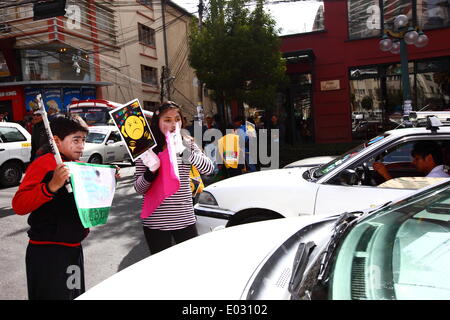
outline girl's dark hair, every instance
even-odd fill
[[[89,132],[88,126],[82,118],[77,115],[66,113],[68,114],[62,114],[53,118],[50,122],[50,127],[53,135],[58,136],[62,141],[67,136],[79,131],[87,133]]]
[[[162,103],[156,111],[155,111],[151,120],[150,128],[153,134],[156,141],[157,145],[153,150],[154,153],[157,154],[163,150],[163,148],[166,144],[166,140],[165,136],[161,131],[159,127],[159,121],[161,117],[165,113],[170,110],[176,110],[179,114],[183,123],[183,115],[181,110],[181,106],[176,103],[172,101],[167,101]],[[182,123],[182,127],[185,125]]]

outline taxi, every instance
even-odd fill
[[[99,164],[128,161],[130,157],[125,143],[122,139],[120,134],[116,126],[93,126],[89,128],[89,132],[86,138],[85,146],[82,157],[81,156],[80,161]]]
[[[30,160],[31,148],[31,136],[26,129],[17,123],[7,122],[0,122],[0,185],[3,187],[11,187],[19,184],[26,167]]]

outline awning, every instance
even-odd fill
[[[315,56],[313,50],[314,49],[306,49],[302,50],[285,52],[282,53],[282,57],[286,60],[286,63],[291,64],[289,63],[307,62],[311,62],[315,60]]]
[[[46,86],[44,87],[65,86],[67,85],[72,86],[111,86],[114,84],[110,82],[89,81],[67,80],[47,80],[43,81],[26,81],[10,82],[0,83],[0,87],[13,86]]]

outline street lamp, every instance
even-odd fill
[[[420,29],[409,26],[408,28],[409,20],[406,15],[400,15],[394,18],[394,31],[388,30],[384,30],[384,34],[379,43],[380,50],[387,52],[388,51],[394,54],[400,53],[401,63],[401,74],[403,93],[403,111],[404,115],[408,115],[412,110],[410,89],[408,65],[407,44],[413,44],[419,48],[425,47],[428,43],[429,39]]]

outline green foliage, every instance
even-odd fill
[[[258,0],[255,8],[251,11],[246,0],[211,0],[200,31],[197,21],[192,24],[189,41],[190,47],[190,53],[189,60],[192,67],[196,70],[197,76],[208,88],[216,91],[216,96],[220,96],[229,101],[233,99],[262,107],[273,103],[277,87],[285,83],[285,67],[279,48],[279,39],[276,33],[275,22],[263,9],[264,0]]]

